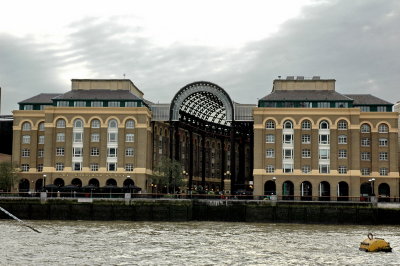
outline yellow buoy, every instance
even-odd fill
[[[371,233],[370,232],[367,236],[367,239],[366,239],[361,242],[359,250],[369,252],[391,252],[392,250],[391,246],[390,248],[390,243],[381,238],[374,238],[373,234]]]

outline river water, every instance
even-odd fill
[[[317,225],[294,224],[201,222],[108,222],[86,221],[29,221],[28,223],[43,233],[39,234],[13,220],[0,220],[0,265],[327,265],[400,265],[400,227],[392,226]],[[390,242],[393,249],[393,253],[366,253],[358,250],[359,244],[366,236],[369,231]]]

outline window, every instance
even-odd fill
[[[383,161],[387,161],[388,159],[388,152],[379,152],[379,160]]]
[[[338,144],[347,144],[347,136],[345,135],[339,135],[338,138]]]
[[[82,169],[82,163],[80,162],[73,162],[73,166],[72,164],[73,168],[73,171],[81,171]]]
[[[299,102],[299,107],[302,108],[312,108],[312,102]]]
[[[69,106],[69,102],[67,101],[57,101],[57,106],[60,107],[68,107]]]
[[[286,173],[292,173],[293,171],[293,164],[283,164],[283,172]]]
[[[108,154],[107,152],[108,156],[109,157],[117,157],[117,148],[108,148]]]
[[[126,164],[125,167],[125,171],[133,171],[133,164]]]
[[[319,167],[319,173],[326,174],[330,173],[330,165],[328,164],[320,164]]]
[[[275,153],[274,149],[267,149],[266,153],[266,157],[269,158],[274,158],[275,157]]]
[[[330,102],[318,102],[317,105],[318,108],[330,108]]]
[[[66,124],[65,120],[63,119],[59,119],[58,121],[57,119],[56,126],[58,128],[65,128]]]
[[[44,156],[44,150],[42,149],[38,149],[38,158],[43,158]]]
[[[120,102],[118,101],[112,101],[108,102],[108,107],[120,107]]]
[[[343,120],[340,120],[338,123],[338,129],[341,130],[346,130],[348,127],[347,121]]]
[[[303,134],[302,137],[302,144],[310,144],[311,142],[311,135],[307,134]]]
[[[125,102],[125,107],[137,107],[138,106],[137,102],[133,101],[127,101],[129,102]]]
[[[117,142],[117,133],[113,132],[109,133],[108,134],[108,142],[114,143]]]
[[[21,167],[21,171],[24,172],[28,172],[30,168],[29,164],[22,164]]]
[[[44,131],[45,130],[45,126],[44,122],[40,122],[42,123],[39,123],[39,131]]]
[[[302,129],[305,130],[310,130],[311,128],[311,122],[308,120],[304,120],[302,123]]]
[[[84,132],[74,132],[73,135],[73,142],[76,143],[82,143],[83,133]]]
[[[293,159],[293,149],[283,149],[283,159]]]
[[[22,131],[30,131],[31,129],[31,124],[28,122],[24,122],[22,126]]]
[[[80,119],[76,119],[74,122],[74,128],[83,128],[83,121]]]
[[[43,170],[43,164],[38,164],[37,167],[37,172],[42,172]]]
[[[368,168],[362,168],[361,171],[361,175],[366,176],[370,175],[370,169]]]
[[[24,105],[23,110],[33,110],[33,105]]]
[[[361,112],[370,112],[370,106],[361,106],[359,107]]]
[[[326,134],[320,134],[319,137],[319,144],[328,144],[330,143],[329,138],[330,140],[330,135]]]
[[[301,171],[302,169],[302,173],[310,173],[311,171],[311,167],[308,165],[303,165]]]
[[[327,121],[323,121],[320,123],[320,127],[318,128],[323,129],[329,129],[329,123]]]
[[[336,108],[348,108],[348,102],[336,102],[335,105]]]
[[[268,120],[266,123],[266,129],[275,129],[275,122],[272,120]]]
[[[38,144],[44,144],[45,136],[41,135],[40,137],[39,135]]]
[[[64,164],[62,163],[56,163],[56,171],[63,171],[64,169]]]
[[[134,156],[134,149],[132,148],[126,148],[125,153],[126,156],[129,157]]]
[[[92,133],[91,136],[91,142],[99,142],[100,140],[100,134],[98,133]]]
[[[135,127],[135,123],[134,120],[130,119],[131,120],[127,120],[126,123],[126,128],[129,129],[133,129]]]
[[[42,110],[44,110],[45,107],[49,105],[39,105],[39,109]]]
[[[369,161],[370,159],[370,152],[361,152],[361,160],[365,161]]]
[[[101,101],[92,101],[91,103],[91,107],[103,107],[103,102]]]
[[[269,134],[267,134],[266,137],[266,143],[275,143],[275,135]]]
[[[339,166],[338,169],[338,173],[341,174],[346,174],[347,172],[347,167],[345,166]]]
[[[99,148],[95,147],[91,148],[91,156],[99,156]]]
[[[368,138],[362,138],[361,141],[361,146],[365,147],[369,147],[370,145],[370,139]]]
[[[74,107],[86,107],[86,102],[84,101],[74,101]]]
[[[267,165],[266,170],[267,173],[274,173],[275,172],[275,168],[274,165]]]
[[[134,134],[126,134],[126,142],[134,142]]]
[[[338,159],[346,159],[347,157],[347,150],[341,149],[338,151]]]
[[[385,124],[380,124],[378,128],[378,132],[381,133],[388,133],[389,129],[388,131],[388,126]]]
[[[56,150],[56,156],[64,156],[65,151],[64,148],[65,147],[57,147]]]
[[[28,149],[22,149],[21,156],[24,157],[29,157],[30,155],[30,150]]]
[[[283,143],[288,144],[293,144],[293,134],[284,134],[283,137]]]
[[[370,133],[370,126],[367,124],[363,124],[361,127],[361,133]]]
[[[90,166],[90,171],[99,171],[99,164],[95,163],[91,163]]]
[[[386,138],[380,138],[379,141],[379,146],[384,147],[388,146],[388,139]]]
[[[386,106],[377,106],[377,112],[386,112],[387,110]]]
[[[380,175],[383,176],[387,176],[388,174],[388,168],[380,168],[379,171]]]
[[[23,135],[22,138],[22,144],[30,144],[30,136],[28,135]]]
[[[285,121],[284,124],[284,128],[287,129],[292,129],[293,127],[293,123],[290,121]]]
[[[100,128],[100,121],[97,119],[95,119],[91,121],[91,127],[94,128]]]
[[[303,149],[302,152],[302,158],[311,158],[311,150],[309,149]]]
[[[117,128],[118,124],[116,120],[110,120],[108,124],[108,127],[111,128]]]
[[[330,157],[330,150],[328,149],[319,149],[319,159],[324,159],[322,160],[329,159]]]
[[[117,170],[117,166],[116,163],[110,162],[111,163],[107,163],[107,170],[110,171],[116,171]]]
[[[83,148],[79,147],[74,147],[73,150],[73,157],[82,157],[83,155]]]

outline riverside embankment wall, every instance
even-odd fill
[[[362,203],[332,203],[310,202],[273,202],[269,201],[219,200],[163,200],[141,199],[119,200],[96,200],[92,202],[78,202],[78,200],[53,199],[44,201],[37,199],[18,199],[9,200],[0,200],[0,206],[21,219],[60,220],[116,220],[139,221],[191,221],[195,220],[204,221],[260,222],[343,224],[400,224],[400,209],[394,205],[390,205],[385,208],[380,208],[378,204]],[[0,219],[10,219],[7,215],[0,211]]]

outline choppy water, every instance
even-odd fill
[[[400,227],[390,226],[354,226],[330,225],[274,224],[232,223],[214,222],[102,222],[80,221],[30,221],[28,222],[43,233],[39,234],[10,220],[0,220],[0,265],[327,265],[400,265]],[[389,241],[394,249],[393,253],[367,253],[357,250],[360,243],[369,231]]]

